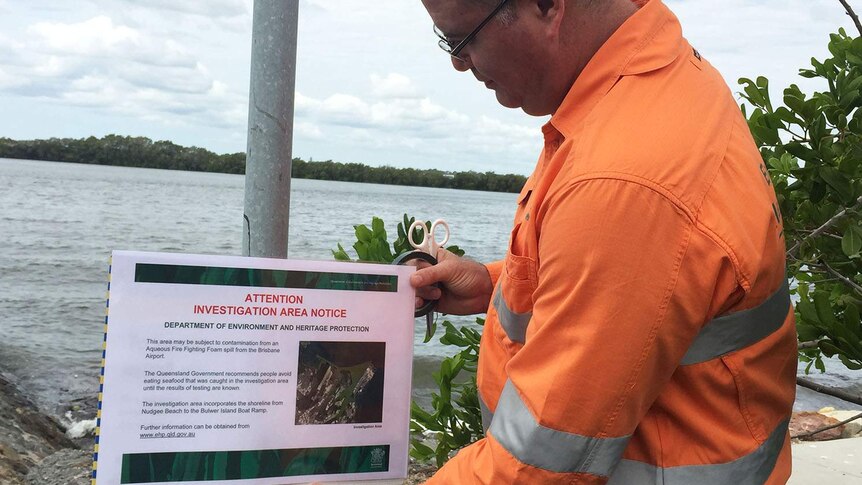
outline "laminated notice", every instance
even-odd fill
[[[284,484],[335,481],[344,482],[405,478],[407,473],[413,332],[414,292],[407,279],[415,269],[407,266],[115,251],[111,261],[100,391],[97,440],[93,474],[94,484],[177,483]]]

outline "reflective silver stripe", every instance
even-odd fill
[[[706,324],[702,329],[683,358],[681,365],[692,365],[710,360],[751,345],[770,335],[781,327],[785,320],[790,307],[789,289],[786,280],[782,287],[763,302],[760,306],[716,318]]]
[[[789,420],[781,423],[763,444],[751,453],[733,461],[720,464],[680,466],[663,468],[634,460],[622,460],[610,478],[608,485],[640,484],[645,485],[688,485],[692,484],[705,485],[762,485],[770,476],[784,444],[789,422]]]
[[[487,434],[489,428],[491,424],[494,414],[489,409],[481,395],[481,392],[477,392],[481,412],[481,416],[483,431]]]
[[[521,314],[513,312],[509,307],[503,296],[502,287],[498,285],[493,303],[501,325],[510,340],[514,342],[525,343],[526,330],[532,316],[531,312]]]
[[[630,437],[606,438],[588,437],[548,428],[538,423],[521,398],[511,381],[506,381],[490,427],[490,434],[510,453],[522,463],[554,472],[561,473],[578,472],[604,476],[608,476],[621,457]]]

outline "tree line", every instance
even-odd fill
[[[101,138],[91,137],[79,139],[63,138],[53,138],[42,140],[15,140],[0,137],[0,157],[10,158],[178,170],[245,174],[246,153],[217,154],[200,147],[185,147],[169,141],[154,141],[145,137],[120,136],[111,134]],[[294,157],[292,165],[292,177],[312,179],[473,190],[503,192],[519,192],[525,181],[525,176],[513,174],[502,175],[491,172],[447,172],[433,169],[427,170],[386,166],[374,167],[358,163],[342,163],[330,161],[307,161]]]

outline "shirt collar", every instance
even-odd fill
[[[677,18],[660,0],[647,0],[641,8],[624,22],[617,30],[602,46],[588,63],[544,129],[553,127],[566,137],[570,137],[578,121],[582,120],[602,97],[607,94],[620,77],[645,73],[665,67],[678,58],[686,50],[686,43],[682,36],[681,27]]]

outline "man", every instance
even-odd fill
[[[787,427],[795,392],[796,334],[785,278],[783,232],[772,185],[735,101],[719,74],[683,39],[678,21],[660,0],[422,0],[457,71],[471,71],[506,107],[519,107],[530,115],[553,115],[543,129],[544,147],[535,169],[520,194],[506,259],[484,266],[441,251],[438,265],[421,269],[410,280],[420,296],[439,300],[439,311],[460,314],[487,312],[477,379],[487,437],[461,450],[428,483],[751,484],[786,482],[791,464]],[[442,281],[443,291],[428,286]]]

